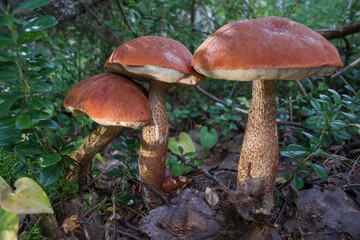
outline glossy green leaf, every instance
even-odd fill
[[[27,9],[30,10],[41,7],[48,4],[49,3],[53,1],[54,0],[26,0],[16,7],[16,8],[13,12],[13,14],[15,14],[19,12],[21,10]]]
[[[27,143],[23,143],[19,144],[14,147],[14,151],[18,154],[24,156],[30,156],[43,153],[43,149],[39,146],[33,144]]]
[[[61,152],[62,155],[66,155],[69,154],[74,151],[81,147],[83,143],[83,138],[80,136],[77,137],[68,142],[62,147]]]
[[[30,100],[30,106],[34,109],[35,109],[39,110],[47,108],[54,109],[54,107],[52,103],[49,99],[45,98],[36,97],[32,97]]]
[[[342,112],[339,112],[347,118],[351,120],[356,120],[357,116],[354,114],[344,112],[340,111]]]
[[[337,137],[342,140],[349,140],[351,137],[352,136],[348,133],[344,131],[338,130],[340,131],[335,131],[331,133],[336,137]]]
[[[6,113],[11,107],[20,97],[23,94],[19,92],[13,92],[13,93],[6,96],[5,100],[0,105],[0,113]]]
[[[327,182],[328,178],[328,175],[326,171],[323,167],[316,164],[314,164],[310,162],[309,163],[313,171],[318,174],[319,177],[325,182]]]
[[[22,25],[27,24],[27,21],[26,20],[17,18],[13,16],[7,15],[9,16],[4,16],[0,17],[0,26],[5,26],[10,27],[11,25],[11,23],[16,23]]]
[[[41,31],[51,27],[57,24],[57,22],[53,16],[45,15],[46,16],[41,16],[33,20],[24,26],[23,27],[20,31],[20,34],[36,31]]]
[[[200,131],[200,141],[203,148],[205,152],[207,152],[217,143],[218,139],[218,135],[215,129],[211,128],[209,132],[209,129],[206,127],[202,127]]]
[[[61,160],[61,156],[58,152],[50,154],[45,154],[40,156],[39,161],[41,167],[47,167],[53,165],[57,163]]]
[[[331,137],[330,136],[326,131],[322,136],[321,142],[323,147],[327,148],[331,145],[332,141]]]
[[[16,120],[16,117],[12,117],[8,118],[2,119],[0,121],[0,146],[2,146],[10,144],[21,140],[21,131],[17,128],[15,124]]]
[[[0,203],[4,210],[20,214],[29,214],[50,213],[54,213],[51,207],[51,205],[45,193],[39,185],[33,180],[27,177],[23,177],[15,181],[14,185],[16,189],[15,194],[9,189],[5,189],[1,192],[0,197]]]
[[[289,174],[285,172],[282,172],[281,175],[282,178],[286,180],[290,179],[289,178]]]
[[[21,34],[18,39],[18,43],[20,44],[24,44],[32,42],[40,39],[46,36],[46,33],[42,32],[29,32],[27,33]]]
[[[49,186],[55,183],[59,178],[61,174],[62,168],[60,163],[57,163],[57,164],[49,166],[50,167],[42,168],[40,172],[39,170],[40,178],[39,176],[40,184],[44,186]]]
[[[304,183],[302,178],[301,178],[297,175],[295,174],[293,179],[294,185],[297,189],[302,189],[304,187]]]
[[[28,112],[25,112],[18,116],[16,120],[16,126],[20,129],[28,129],[32,127],[38,123],[39,121],[39,119],[32,114]]]
[[[17,235],[19,223],[19,214],[4,210],[0,204],[0,239],[5,239],[3,240],[12,239],[17,239]]]
[[[315,138],[312,134],[302,131],[302,133],[306,136],[313,142],[318,145],[322,145],[321,144],[320,140],[316,137]]]
[[[30,85],[31,89],[37,92],[50,92],[52,90],[52,86],[50,84],[42,82],[37,82],[33,83],[30,83]]]
[[[334,90],[332,89],[327,90],[330,91],[333,95],[334,102],[337,103],[340,101],[341,101],[341,97],[339,93],[338,93]]]
[[[55,122],[55,121],[51,119],[46,119],[48,120],[43,120],[39,121],[38,125],[36,126],[43,127],[55,130],[56,129],[60,126]]]
[[[311,100],[310,103],[313,108],[317,111],[321,110],[321,104],[315,100]]]
[[[339,120],[334,120],[330,122],[329,123],[330,127],[334,130],[339,130],[347,127],[348,126],[347,123],[343,122],[345,121]]]
[[[287,147],[287,152],[294,157],[298,158],[305,157],[309,155],[309,151],[304,147],[299,145],[291,144]]]
[[[15,43],[14,42],[12,38],[9,34],[0,34],[0,46],[11,46]]]

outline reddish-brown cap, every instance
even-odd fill
[[[91,77],[79,82],[72,87],[67,94],[64,100],[64,107],[75,113],[89,116],[93,120],[101,125],[110,126],[121,126],[135,128],[139,128],[145,125],[150,119],[150,108],[148,100],[145,95],[143,89],[134,82],[127,78],[119,75],[108,73],[103,73]]]
[[[340,57],[336,48],[322,36],[309,28],[301,24],[285,18],[277,17],[264,17],[264,18],[248,20],[242,20],[230,23],[222,27],[202,43],[195,53],[192,62],[192,66],[199,72],[207,76],[215,78],[242,81],[246,81],[260,79],[284,79],[293,80],[329,74],[335,71],[339,67],[343,66]]]
[[[173,39],[156,36],[143,36],[129,41],[119,46],[111,55],[105,64],[105,66],[110,72],[122,74],[138,80],[145,81],[149,79],[186,86],[190,86],[197,85],[200,81],[204,79],[204,76],[196,72],[191,66],[192,55],[188,49],[181,43]]]

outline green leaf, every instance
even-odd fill
[[[61,156],[58,152],[50,154],[45,154],[40,156],[39,161],[41,167],[47,167],[53,165],[57,163],[61,160]]]
[[[15,43],[14,42],[12,38],[9,34],[0,34],[0,46],[11,46]]]
[[[36,82],[34,83],[30,83],[30,85],[31,89],[37,92],[50,92],[52,89],[52,85],[48,84],[49,83],[40,82]]]
[[[200,131],[200,141],[203,148],[205,152],[207,152],[217,143],[218,139],[218,135],[215,129],[210,129],[210,132],[207,127],[202,127]]]
[[[16,120],[16,126],[20,129],[28,129],[32,127],[38,123],[39,121],[39,119],[34,117],[34,115],[28,112],[25,112],[18,116]]]
[[[30,32],[22,34],[21,34],[18,39],[18,43],[20,44],[24,44],[32,42],[42,38],[48,35],[45,34],[47,33],[41,32]]]
[[[332,141],[331,137],[330,136],[326,131],[322,136],[321,142],[323,147],[327,148],[331,145]]]
[[[13,93],[7,96],[6,97],[4,101],[0,105],[0,113],[6,113],[11,107],[20,97],[23,94],[19,92],[13,92]]]
[[[0,17],[0,26],[5,26],[10,27],[13,22],[14,22],[21,25],[27,24],[27,21],[23,19],[19,19],[9,15],[5,16]]]
[[[309,125],[313,125],[315,124],[320,120],[320,116],[312,116],[308,117],[305,121],[305,123]]]
[[[18,154],[24,156],[28,156],[35,155],[43,153],[43,149],[36,145],[28,143],[21,143],[23,144],[19,144],[14,147],[14,151]]]
[[[312,134],[302,131],[302,133],[306,136],[313,142],[318,145],[322,145],[321,144],[320,140],[316,137],[315,138]]]
[[[317,111],[321,110],[321,107],[320,103],[315,100],[311,100],[310,103],[313,108]]]
[[[330,154],[322,150],[321,150],[318,152],[324,155],[327,155],[329,157],[334,161],[336,165],[340,165],[340,162],[334,157]]]
[[[298,176],[299,175],[294,174],[293,183],[294,181],[294,186],[298,189],[300,189],[304,187],[304,184],[303,179]]]
[[[46,16],[41,16],[33,20],[24,26],[23,27],[20,31],[20,34],[36,31],[41,31],[51,27],[57,24],[57,22],[53,16],[45,15]]]
[[[55,183],[59,178],[61,174],[62,168],[60,163],[57,163],[57,164],[49,166],[49,167],[42,168],[39,172],[40,173],[39,180],[41,185],[45,186],[49,186]]]
[[[178,146],[178,150],[181,155],[183,155],[184,150],[183,150],[182,146]]]
[[[308,156],[309,154],[308,150],[304,147],[299,145],[291,144],[287,147],[287,152],[294,157],[299,158]]]
[[[281,177],[286,180],[290,179],[289,178],[289,174],[285,172],[283,172],[282,174],[281,172]]]
[[[338,93],[334,90],[332,89],[327,90],[330,91],[333,95],[334,102],[337,103],[341,101],[341,96],[338,94],[340,93]]]
[[[5,210],[16,213],[21,214],[25,214],[54,213],[50,203],[45,193],[39,185],[33,180],[27,177],[23,177],[15,181],[14,185],[16,189],[15,194],[9,189],[5,189],[1,192],[0,197],[0,201],[1,205]]]
[[[178,148],[180,145],[183,149],[183,152],[184,154],[190,152],[195,152],[195,147],[193,142],[187,133],[183,132],[182,131],[179,135],[179,142],[176,141],[175,138],[169,138],[168,147],[171,150],[175,153],[178,154],[180,154]]]
[[[11,117],[9,118],[1,119],[0,122],[0,146],[2,146],[10,144],[21,140],[21,132],[15,125],[16,119],[15,117]]]
[[[344,131],[338,130],[340,131],[335,131],[331,133],[336,137],[337,137],[342,140],[349,140],[351,137],[352,136],[348,133]]]
[[[17,235],[19,223],[19,214],[4,210],[0,205],[0,239],[17,239]]]
[[[62,155],[66,155],[69,154],[74,151],[81,147],[83,143],[83,138],[80,136],[77,137],[68,142],[62,147],[61,152]]]
[[[342,112],[339,112],[347,118],[351,120],[356,120],[357,116],[354,114],[344,112],[340,111]]]
[[[106,163],[102,157],[100,153],[97,153],[94,157],[104,164],[106,165]]]
[[[45,120],[39,121],[38,125],[39,127],[43,127],[55,130],[56,129],[60,126],[53,120],[51,119],[47,119],[49,120]]]
[[[325,169],[322,167],[316,164],[314,164],[310,162],[309,163],[313,171],[318,174],[321,179],[325,182],[327,182],[328,178],[328,175]]]
[[[30,100],[30,104],[33,109],[41,110],[47,108],[54,109],[54,107],[52,103],[49,99],[37,97],[32,97]]]
[[[23,2],[13,11],[13,14],[15,14],[19,12],[21,10],[27,9],[30,10],[41,7],[48,4],[49,3],[53,1],[54,0],[27,0]]]
[[[333,130],[339,130],[347,127],[348,126],[347,123],[343,122],[345,121],[339,120],[334,120],[330,122],[329,123],[329,124]]]

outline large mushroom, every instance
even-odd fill
[[[85,138],[82,147],[68,155],[78,163],[71,167],[70,171],[67,177],[69,179],[76,179],[84,166],[88,170],[93,157],[110,143],[121,131],[123,127],[127,127],[135,129],[143,127],[150,119],[150,108],[148,100],[146,96],[146,89],[136,83],[125,77],[109,73],[103,73],[91,77],[77,83],[69,90],[64,100],[64,107],[79,115],[86,115],[99,124],[101,125]]]
[[[273,190],[279,156],[279,151],[276,120],[275,85],[275,79],[295,80],[330,74],[343,65],[335,47],[319,34],[303,25],[288,19],[279,17],[265,17],[260,19],[242,20],[230,23],[222,27],[202,43],[195,53],[191,65],[199,72],[212,78],[240,81],[253,81],[252,97],[245,134],[241,151],[238,167],[237,187],[248,199],[252,198],[256,203],[252,212],[269,214],[273,206]]]
[[[165,94],[167,85],[172,84],[183,86],[193,86],[198,84],[204,77],[192,69],[190,64],[192,59],[192,55],[184,45],[173,39],[155,36],[144,36],[129,41],[121,45],[114,51],[106,62],[105,67],[111,72],[125,75],[129,77],[137,80],[150,82],[149,93],[149,100],[151,108],[151,119],[148,124],[143,129],[143,136],[139,156],[139,163],[140,179],[147,184],[157,190],[161,190],[161,184],[165,175],[165,159],[168,141],[168,123]],[[145,202],[151,205],[151,202],[157,201],[157,196],[144,188]]]

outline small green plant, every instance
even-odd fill
[[[16,189],[15,193],[0,175],[0,239],[17,239],[17,235],[19,220],[18,214],[25,214],[54,213],[52,209],[48,198],[45,193],[39,185],[33,180],[29,178],[24,177],[17,180],[14,184]]]
[[[195,147],[193,142],[187,133],[183,132],[182,131],[179,135],[179,142],[178,140],[177,142],[175,138],[169,138],[168,147],[171,151],[184,157],[188,157],[190,159],[190,163],[195,164],[200,166],[203,164],[204,158],[203,158],[199,161],[195,159],[196,154],[195,151]],[[170,158],[166,161],[166,166],[167,164],[170,168],[171,174],[174,176],[180,176],[188,173],[193,170],[190,166],[185,166],[177,157],[170,154]]]
[[[211,128],[209,131],[208,127],[202,127],[200,131],[200,140],[202,147],[205,152],[207,152],[213,147],[214,147],[218,140],[218,135],[215,129]]]

